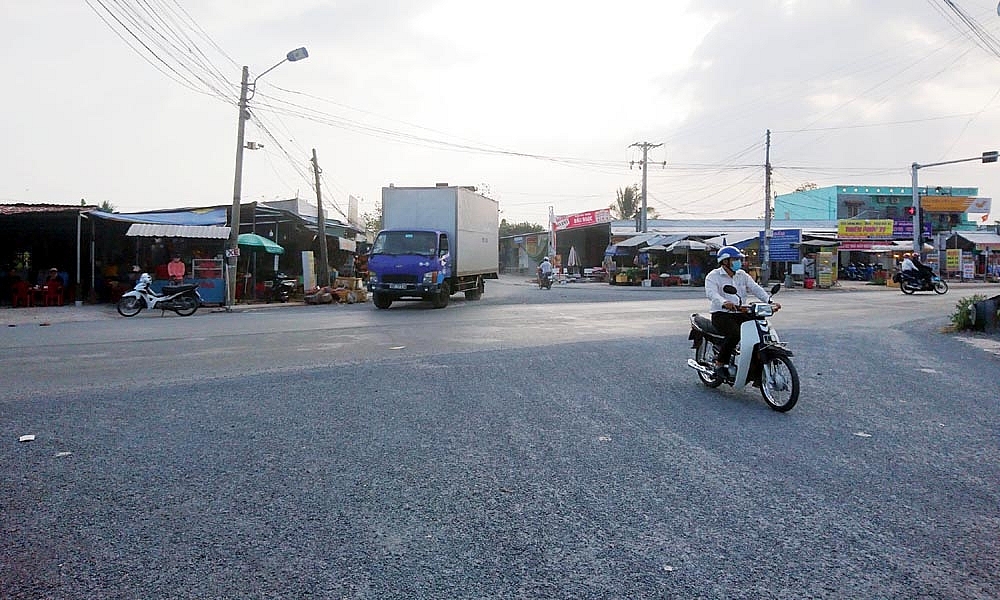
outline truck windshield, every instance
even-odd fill
[[[436,256],[437,248],[437,234],[431,232],[385,231],[378,235],[372,247],[371,254],[389,254],[394,255],[405,254],[431,256]]]

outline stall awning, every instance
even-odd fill
[[[958,232],[955,234],[970,243],[974,244],[977,250],[1000,250],[1000,234],[989,232]]]
[[[618,242],[614,245],[620,248],[627,248],[636,247],[644,243],[651,243],[656,238],[665,237],[660,234],[652,233],[647,233],[645,234],[640,234]]]
[[[103,219],[124,222],[156,224],[203,226],[225,225],[228,221],[227,208],[207,208],[205,209],[189,209],[140,213],[110,213],[99,211],[92,211],[87,215]]]
[[[151,237],[184,238],[212,239],[227,240],[230,234],[230,228],[226,226],[169,225],[137,223],[129,227],[126,236],[133,237]]]

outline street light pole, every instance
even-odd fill
[[[235,300],[236,278],[238,258],[238,240],[240,223],[242,177],[245,131],[245,123],[247,119],[247,98],[249,70],[247,66],[243,66],[242,72],[237,141],[233,201],[230,218],[230,233],[226,255],[226,311],[231,310]]]
[[[287,61],[294,62],[308,57],[307,49],[303,47],[288,52],[285,59],[279,62],[256,77],[252,83],[248,83],[249,75],[249,66],[243,66],[242,73],[240,98],[233,200],[229,222],[231,227],[226,254],[226,310],[230,311],[235,302],[236,276],[239,255],[238,244],[240,221],[242,185],[243,151],[245,147],[245,123],[249,117],[248,106],[248,90],[264,75]]]
[[[993,163],[997,162],[1000,155],[997,151],[986,151],[979,156],[935,163],[921,164],[914,162],[911,166],[912,203],[913,207],[913,251],[922,256],[922,231],[920,231],[920,220],[921,210],[918,187],[918,170],[922,168],[980,160],[984,163]]]

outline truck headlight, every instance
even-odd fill
[[[375,272],[369,271],[369,281],[372,283],[378,283],[378,276]]]
[[[436,283],[439,273],[436,271],[431,271],[424,274],[423,280],[423,284],[428,285]]]

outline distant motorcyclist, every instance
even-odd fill
[[[747,311],[746,307],[740,305],[742,299],[748,298],[748,291],[765,303],[769,300],[769,293],[754,281],[748,273],[742,270],[742,259],[746,257],[740,250],[732,246],[724,246],[718,250],[716,258],[720,266],[712,271],[706,276],[705,285],[706,294],[709,299],[713,326],[726,337],[720,348],[715,364],[716,372],[721,376],[725,375],[724,371],[730,360],[732,354],[739,342],[741,324],[753,318]],[[722,289],[727,285],[735,286],[738,295],[728,294]],[[775,312],[780,308],[780,304],[773,303]]]
[[[544,278],[547,278],[551,276],[553,269],[548,257],[546,256],[539,265],[537,269],[537,274],[539,287],[542,287],[543,285]]]
[[[915,256],[908,253],[904,253],[900,268],[902,275],[907,277],[917,283],[922,283],[923,275],[914,262],[912,257]]]
[[[932,268],[924,264],[920,261],[919,254],[913,253],[911,256],[911,261],[919,274],[921,281],[926,284],[929,285],[934,273]]]

